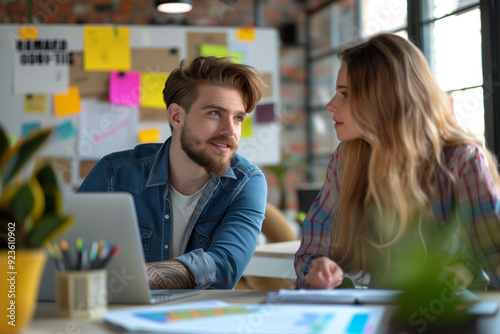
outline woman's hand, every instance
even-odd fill
[[[322,257],[312,260],[308,273],[305,277],[305,284],[309,286],[314,289],[333,289],[339,286],[343,282],[344,274],[343,270],[331,259],[327,257]]]

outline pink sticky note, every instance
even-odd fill
[[[137,106],[140,104],[140,73],[136,72],[111,72],[110,77],[109,98],[111,103],[116,105]]]

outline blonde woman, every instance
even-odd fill
[[[467,287],[483,288],[489,285],[497,287],[500,246],[500,180],[495,159],[480,140],[465,132],[456,122],[449,97],[440,89],[423,55],[412,43],[396,35],[379,34],[360,44],[343,50],[339,55],[342,61],[338,76],[335,95],[326,107],[332,113],[338,139],[342,142],[332,156],[321,192],[312,205],[304,222],[301,245],[294,258],[298,288],[333,289],[343,282],[344,274],[371,273],[370,287],[387,287],[398,278],[393,265],[398,258],[403,261],[415,239],[424,254],[449,254],[447,268],[459,268],[463,274],[460,282]]]

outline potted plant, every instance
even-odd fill
[[[51,134],[51,129],[38,130],[25,139],[19,141],[12,146],[6,134],[0,125],[0,288],[0,308],[5,315],[0,323],[0,333],[21,332],[31,319],[36,301],[41,274],[44,268],[47,255],[43,247],[46,243],[72,224],[73,217],[62,210],[62,194],[59,174],[49,163],[31,171],[27,171],[29,163]]]

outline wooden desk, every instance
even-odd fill
[[[38,334],[47,333],[56,334],[65,333],[71,334],[94,333],[121,333],[107,324],[101,319],[78,319],[60,318],[55,315],[55,303],[49,302],[38,302],[35,317],[29,327],[24,333],[29,334]],[[199,294],[165,303],[164,305],[170,305],[189,302],[207,300],[220,300],[231,303],[259,304],[264,303],[267,295],[267,291],[219,290],[205,290]],[[123,308],[138,307],[142,305],[109,304],[108,310],[115,310]]]
[[[252,259],[246,269],[243,275],[268,277],[283,278],[290,278],[295,279],[296,277],[293,264],[294,260],[294,256],[300,245],[300,240],[293,241],[274,243],[265,244],[257,246]]]
[[[55,315],[55,307],[54,303],[44,302],[40,302],[37,306],[36,314],[28,329],[25,333],[31,334],[52,333],[69,333],[73,334],[88,333],[120,333],[117,330],[109,326],[100,319],[79,319],[57,318]],[[220,300],[231,303],[259,304],[264,303],[267,295],[267,291],[229,290],[205,290],[199,294],[174,301],[168,302],[169,305],[188,302],[207,300]],[[495,315],[487,317],[478,317],[475,334],[489,334],[498,333],[500,328],[500,312]],[[500,292],[488,292],[477,294],[485,301],[495,301],[500,302]],[[113,304],[109,306],[110,311],[128,307],[137,307],[141,305],[125,305]]]

